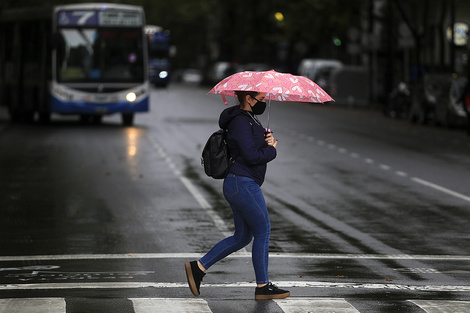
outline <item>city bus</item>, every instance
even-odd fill
[[[146,25],[145,30],[147,35],[148,43],[149,65],[149,82],[157,86],[166,87],[170,80],[170,72],[171,64],[169,59],[175,49],[171,45],[170,34],[170,30],[164,30],[162,27],[154,25]]]
[[[82,121],[101,121],[103,116],[116,113],[122,114],[123,125],[132,125],[135,113],[149,111],[148,54],[144,10],[137,6],[113,4],[89,4],[63,5],[52,7],[28,8],[4,10],[0,15],[0,105],[7,106],[12,120],[32,120],[37,113],[41,121],[49,121],[51,114],[78,115]]]

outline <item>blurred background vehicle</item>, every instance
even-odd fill
[[[193,69],[186,69],[182,71],[181,76],[181,82],[193,85],[200,85],[203,79],[203,75],[201,70],[192,68]]]
[[[426,124],[431,121],[438,125],[449,127],[454,127],[464,125],[466,118],[462,103],[466,85],[467,79],[462,77],[457,77],[447,74],[427,74],[420,85],[418,85],[416,89],[418,93],[413,98],[409,115],[411,121]]]
[[[451,87],[451,91],[449,95],[450,99],[449,104],[445,111],[444,115],[437,115],[440,116],[444,116],[446,122],[449,123],[446,125],[450,127],[457,126],[463,126],[466,122],[467,116],[465,111],[463,107],[465,99],[464,95],[466,90],[468,79],[464,77],[459,77],[461,78],[454,79]]]
[[[331,74],[334,70],[342,67],[343,63],[339,60],[327,59],[303,59],[300,64],[298,70],[299,75],[304,76],[310,79],[316,83],[324,90],[328,93],[330,88],[330,80]]]
[[[135,113],[144,113],[149,111],[148,57],[145,33],[145,11],[139,6],[112,4],[77,4],[37,7],[26,7],[8,10],[0,10],[0,77],[0,104],[7,107],[12,121],[21,121],[32,122],[37,114],[43,123],[49,122],[52,114],[69,115],[78,115],[83,122],[93,121],[99,123],[104,115],[121,114],[123,126],[132,126]]]
[[[329,95],[334,99],[336,104],[351,106],[368,106],[370,103],[369,87],[368,83],[369,79],[367,68],[360,66],[343,66],[332,70],[329,81],[330,87],[328,91]]]
[[[149,65],[148,63],[149,79],[150,83],[159,86],[166,87],[170,80],[170,73],[171,67],[170,56],[174,55],[175,51],[171,44],[170,30],[164,30],[162,27],[154,25],[146,25],[145,29],[147,37],[148,43]]]
[[[206,79],[208,85],[214,85],[226,77],[230,68],[230,62],[224,61],[217,61],[209,68]]]

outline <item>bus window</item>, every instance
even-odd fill
[[[141,53],[142,49],[142,39],[141,32],[137,30],[95,29],[83,29],[65,28],[60,30],[63,40],[59,49],[58,58],[58,70],[57,74],[59,82],[78,82],[101,81],[114,82],[112,81],[139,82],[144,81],[143,64],[142,58],[138,57]]]

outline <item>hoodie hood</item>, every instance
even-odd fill
[[[227,108],[223,111],[222,112],[219,119],[219,127],[223,129],[226,129],[230,121],[235,117],[241,114],[245,114],[245,110],[240,109],[239,105],[236,105],[231,107]]]

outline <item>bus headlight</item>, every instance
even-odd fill
[[[164,79],[168,77],[168,72],[166,71],[161,71],[159,74],[159,78]]]
[[[133,102],[135,101],[137,97],[135,93],[131,92],[126,95],[126,100],[129,102]]]

